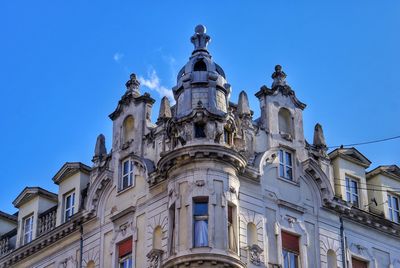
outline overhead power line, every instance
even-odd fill
[[[377,143],[391,140],[398,139],[400,138],[400,134],[399,136],[395,136],[387,138],[375,140],[368,141],[356,143],[343,145],[328,146],[329,149],[345,147],[350,147],[359,145],[363,145]]]

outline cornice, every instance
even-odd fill
[[[129,91],[123,95],[118,103],[117,107],[114,112],[112,112],[109,116],[110,119],[114,121],[117,117],[118,118],[122,111],[124,106],[130,105],[128,104],[133,101],[133,102],[138,103],[142,102],[152,104],[156,103],[155,102],[155,101],[147,92],[142,95],[136,95]]]
[[[86,174],[90,173],[92,169],[88,166],[80,162],[66,162],[61,168],[54,176],[52,179],[54,183],[58,185],[65,179],[73,175],[78,172],[82,172]]]
[[[90,220],[93,216],[93,214],[80,211],[71,217],[69,221],[57,227],[49,232],[42,235],[38,237],[31,242],[12,251],[0,259],[0,268],[10,267],[15,265],[19,262],[36,253],[56,243],[62,239],[70,235],[79,231],[79,227],[86,222]]]

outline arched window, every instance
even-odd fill
[[[95,262],[92,260],[91,260],[87,263],[86,268],[95,268]]]
[[[123,144],[124,144],[133,140],[134,121],[134,120],[133,116],[130,115],[126,117],[123,123]]]
[[[207,67],[204,61],[202,60],[200,60],[196,62],[193,68],[193,71],[207,71]]]
[[[249,246],[253,245],[257,245],[257,229],[255,224],[253,223],[248,223],[247,228],[247,242]]]
[[[280,134],[288,134],[293,135],[292,128],[292,121],[291,114],[289,110],[285,108],[281,108],[279,111],[278,115],[279,129]]]
[[[153,234],[153,249],[162,249],[162,230],[161,226],[158,226],[154,229]]]
[[[334,251],[331,249],[330,248],[327,252],[327,262],[328,268],[337,268],[337,257],[335,251]]]

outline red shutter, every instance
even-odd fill
[[[286,232],[282,232],[281,234],[282,238],[282,248],[283,248],[290,251],[295,252],[299,254],[300,253],[299,248],[299,237]]]
[[[130,238],[118,244],[118,255],[120,258],[125,256],[131,253],[132,251],[132,238]]]
[[[366,262],[353,258],[352,259],[352,267],[355,268],[368,268],[368,264]]]

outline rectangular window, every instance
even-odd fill
[[[121,268],[131,268],[133,267],[132,248],[132,238],[130,238],[118,244],[118,267]]]
[[[282,242],[283,266],[285,268],[297,268],[301,266],[299,264],[300,258],[299,241],[299,237],[292,234],[286,232],[282,232],[281,234],[282,238]]]
[[[347,201],[352,203],[355,207],[359,207],[359,198],[358,185],[358,181],[346,177],[346,193]]]
[[[293,180],[293,166],[292,153],[289,152],[281,149],[280,151],[279,149],[279,175],[282,179],[283,178],[290,180]]]
[[[400,214],[399,203],[399,199],[398,197],[391,194],[388,194],[388,198],[389,216],[390,220],[396,222],[396,223],[400,223]]]
[[[68,221],[73,214],[74,214],[75,202],[75,192],[71,192],[73,193],[66,194],[64,198],[64,221]]]
[[[122,166],[122,172],[121,187],[120,185],[121,190],[125,189],[133,185],[134,173],[134,165],[132,160],[128,159],[128,160],[123,161]]]
[[[208,246],[208,200],[203,200],[199,201],[195,201],[193,202],[194,230],[194,247],[204,247]]]
[[[359,260],[354,258],[352,258],[352,267],[355,268],[368,268],[368,263],[364,261]]]
[[[23,243],[24,245],[31,242],[33,237],[33,215],[30,216],[24,219],[23,232]]]

